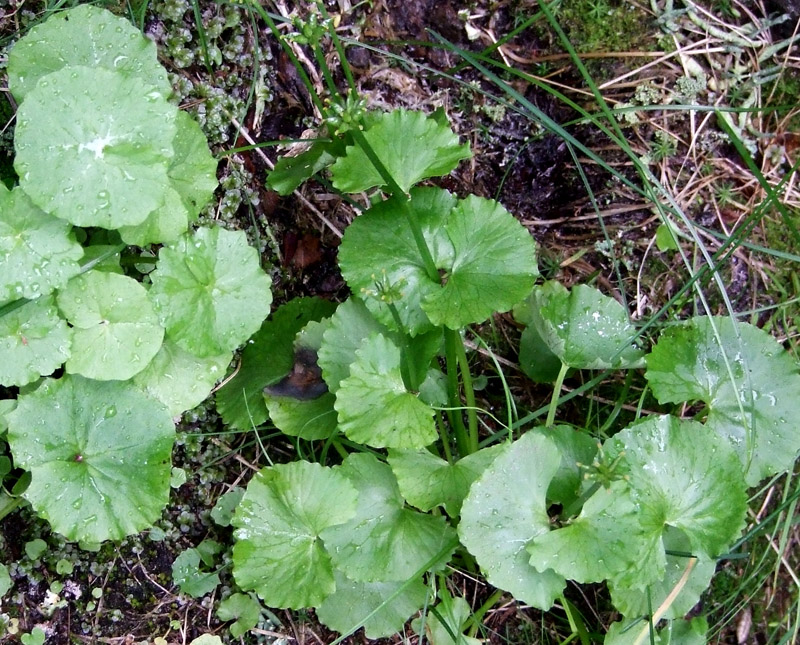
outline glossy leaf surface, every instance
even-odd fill
[[[24,495],[39,515],[50,522],[53,528],[72,541],[98,542],[109,539],[117,540],[151,526],[160,515],[169,497],[170,459],[174,435],[173,421],[166,408],[127,383],[91,381],[79,376],[65,375],[59,380],[46,380],[36,391],[20,396],[17,409],[9,415],[9,440],[17,465],[32,472],[32,482]]]
[[[439,505],[443,505],[450,517],[459,517],[462,503],[472,484],[492,462],[502,448],[498,445],[478,451],[451,464],[426,450],[390,450],[389,462],[397,478],[400,491],[407,502],[423,511],[428,511]]]
[[[730,442],[741,460],[748,485],[753,486],[764,478],[791,468],[800,449],[800,438],[795,421],[794,403],[800,388],[800,377],[797,364],[768,333],[745,323],[735,323],[725,317],[700,317],[665,331],[648,357],[646,377],[660,403],[701,400],[708,405],[707,425]]]
[[[630,340],[636,333],[636,329],[630,324],[628,314],[617,301],[586,285],[577,285],[569,291],[557,283],[552,282],[536,289],[532,301],[532,319],[541,337],[553,353],[565,364],[571,367],[585,369],[601,369],[634,367],[641,366],[643,353],[639,348],[631,344]]]
[[[358,492],[358,507],[355,515],[349,522],[324,530],[322,537],[336,567],[344,572],[350,579],[364,582],[387,581],[404,581],[412,577],[422,565],[435,556],[456,536],[443,517],[424,514],[404,507],[404,502],[391,469],[368,453],[348,455],[339,471],[346,476]],[[447,552],[439,564],[443,566],[450,557]]]
[[[666,563],[663,537],[667,527],[679,528],[686,536],[694,552],[715,558],[731,544],[743,527],[746,504],[745,486],[737,459],[727,443],[704,425],[667,416],[655,416],[622,431],[606,442],[604,450],[610,463],[618,459],[617,479],[607,488],[602,487],[586,502],[580,516],[571,524],[537,538],[528,548],[533,566],[554,569],[566,577],[582,582],[597,582],[608,579],[619,588],[643,588],[664,579]]]
[[[262,469],[251,481],[233,519],[236,543],[233,550],[234,576],[238,585],[245,590],[254,589],[268,606],[298,608],[318,605],[335,590],[332,564],[319,535],[326,529],[345,522],[353,516],[356,510],[357,493],[354,487],[341,471],[302,461]]]
[[[83,4],[52,15],[43,23],[35,26],[15,44],[10,53],[8,62],[9,88],[17,101],[21,102],[43,76],[68,66],[102,67],[125,75],[139,78],[168,99],[172,90],[166,71],[158,61],[155,43],[144,35],[127,20],[93,5]]]
[[[167,169],[173,154],[172,142],[176,132],[177,109],[143,81],[101,68],[67,67],[43,77],[27,95],[17,113],[15,168],[20,178],[20,186],[40,208],[77,226],[96,226],[110,229],[142,223],[148,215],[163,204],[169,184]]]
[[[334,406],[338,414],[340,428],[351,440],[375,447],[406,448],[411,449],[424,447],[437,439],[433,418],[434,411],[413,393],[407,391],[403,382],[400,366],[401,358],[400,350],[381,334],[374,334],[365,340],[356,352],[356,360],[350,367],[350,376],[341,382]]]
[[[469,494],[463,503],[458,531],[463,544],[476,558],[488,581],[495,586],[510,592],[519,600],[541,609],[549,609],[566,584],[562,576],[544,567],[539,570],[530,564],[526,545],[549,532],[550,522],[547,512],[546,492],[559,466],[560,456],[555,444],[542,435],[525,434],[501,453],[472,486]]]
[[[192,235],[186,235],[176,242],[160,250],[157,268],[151,275],[153,284],[150,293],[167,331],[167,336],[185,350],[198,356],[212,356],[231,351],[243,343],[258,329],[268,313],[272,301],[271,280],[260,267],[258,255],[255,249],[248,244],[244,232],[215,228],[200,228]]]
[[[428,590],[420,577],[401,590],[406,582],[356,582],[348,579],[342,572],[335,570],[336,591],[325,599],[317,610],[317,615],[323,624],[341,633],[345,633],[377,609],[376,613],[366,620],[363,625],[366,636],[371,639],[388,638],[401,631],[408,618],[423,606]]]
[[[126,380],[143,370],[160,349],[164,333],[145,289],[140,283],[127,276],[99,271],[91,271],[74,278],[58,293],[57,300],[59,307],[73,327],[72,352],[65,365],[68,372],[99,380]]]
[[[342,273],[353,291],[367,293],[366,304],[381,322],[394,329],[396,323],[381,296],[389,292],[406,330],[413,335],[429,330],[432,325],[458,329],[469,324],[482,322],[494,312],[507,311],[528,294],[537,275],[534,243],[530,235],[519,222],[496,202],[472,196],[458,201],[446,191],[432,187],[412,190],[410,202],[405,206],[396,198],[381,202],[364,213],[349,226],[344,236],[339,254]],[[406,207],[412,211],[419,224],[439,274],[434,279],[428,275],[404,211]]]
[[[51,295],[27,302],[17,309],[0,317],[0,385],[11,386],[24,386],[36,380],[42,375],[49,375],[70,357],[71,334],[66,322],[61,317],[55,305],[55,298]]]
[[[81,269],[78,263],[83,254],[82,248],[75,240],[69,224],[44,212],[33,204],[24,192],[18,187],[10,191],[0,182],[0,257],[2,264],[0,275],[0,303],[21,298],[31,299],[48,294],[53,290],[61,287]]]
[[[424,178],[445,175],[455,168],[459,161],[470,156],[469,146],[460,144],[457,137],[448,126],[441,125],[421,112],[399,109],[388,113],[372,114],[364,136],[378,158],[401,189],[406,192]],[[387,184],[360,146],[348,146],[344,157],[339,158],[331,168],[334,186],[345,192],[358,192]]]

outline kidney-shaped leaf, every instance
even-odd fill
[[[264,468],[252,479],[232,521],[236,528],[233,555],[233,573],[237,583],[244,590],[254,589],[268,606],[286,608],[299,608],[318,605],[335,590],[332,564],[319,536],[327,528],[348,521],[355,514],[357,495],[355,488],[340,471],[303,461]]]
[[[739,462],[729,444],[706,426],[670,416],[653,416],[620,432],[607,442],[605,449],[609,460],[613,461],[617,455],[622,455],[619,473],[624,474],[637,506],[641,524],[648,530],[658,531],[659,537],[668,525],[682,530],[689,539],[693,551],[715,557],[721,554],[743,529],[747,502],[746,490]]]
[[[21,102],[41,77],[68,66],[102,67],[139,78],[161,93],[167,99],[172,91],[166,71],[158,62],[155,43],[147,38],[126,19],[119,17],[104,9],[88,4],[82,4],[70,9],[52,15],[43,23],[34,27],[13,46],[8,58],[9,88],[17,101]]]
[[[559,466],[560,456],[555,444],[542,435],[525,434],[496,458],[473,485],[461,509],[461,520],[458,530],[462,543],[476,558],[488,581],[495,586],[510,592],[519,600],[545,610],[550,608],[565,586],[565,578],[545,568],[540,572],[530,564],[526,545],[539,536],[549,531],[546,496],[548,487]]]
[[[647,358],[647,379],[660,403],[702,400],[709,408],[706,424],[732,444],[742,463],[748,485],[753,486],[764,478],[791,468],[800,449],[800,434],[794,421],[796,414],[794,404],[800,388],[800,377],[797,364],[768,333],[745,323],[736,323],[725,317],[700,317],[665,331]]]
[[[422,579],[418,578],[407,584],[403,582],[356,582],[351,580],[338,570],[335,570],[336,591],[327,598],[317,609],[317,616],[323,624],[341,633],[349,632],[354,626],[363,622],[364,631],[368,639],[388,638],[398,633],[411,615],[423,606],[427,592],[427,588]]]
[[[381,334],[374,334],[362,342],[361,349],[356,351],[356,360],[350,367],[350,376],[341,382],[334,406],[338,414],[340,429],[352,440],[375,447],[384,447],[413,449],[427,446],[437,438],[432,409],[414,394],[406,390],[400,370],[401,355],[399,349]]]
[[[404,450],[390,451],[389,462],[397,478],[400,491],[408,503],[424,511],[428,511],[439,505],[443,505],[450,517],[459,517],[462,503],[472,484],[494,460],[502,446],[491,446],[467,456],[451,464],[426,450]]]
[[[260,267],[257,250],[248,245],[244,232],[216,228],[200,228],[192,235],[187,235],[160,251],[157,268],[151,275],[153,284],[150,293],[167,331],[167,336],[184,349],[199,356],[219,355],[236,348],[256,332],[267,315],[272,301],[271,280]]]
[[[356,514],[349,522],[324,530],[322,537],[336,567],[344,572],[350,579],[364,582],[387,581],[404,581],[412,577],[420,567],[442,552],[449,545],[455,547],[455,534],[443,517],[424,514],[405,507],[391,469],[368,452],[348,455],[341,469],[358,491],[359,502]],[[452,553],[451,548],[432,568],[438,568],[446,563]]]
[[[457,135],[448,127],[421,112],[399,109],[382,114],[372,114],[364,136],[375,154],[398,185],[406,192],[424,178],[445,175],[455,168],[459,161],[470,156],[469,144],[459,144]],[[387,184],[360,146],[348,146],[345,155],[337,160],[331,168],[334,186],[345,192],[360,192],[376,186]]]
[[[617,301],[586,285],[578,285],[569,290],[557,283],[549,283],[536,290],[532,299],[534,303],[532,313],[533,323],[544,341],[555,355],[565,364],[571,367],[586,369],[603,369],[641,366],[643,352],[629,341],[636,331],[629,321],[628,314]]]
[[[24,192],[18,187],[11,192],[0,182],[0,257],[2,261],[2,272],[0,276],[0,302],[24,298],[32,299],[49,293],[54,289],[62,287],[71,277],[79,272],[80,267],[77,261],[82,257],[83,251],[70,232],[71,226],[65,222],[45,213],[33,204]]]
[[[143,286],[132,278],[114,273],[91,271],[72,279],[57,297],[59,307],[73,327],[72,353],[66,364],[67,371],[100,380],[126,380],[143,370],[161,347],[164,331]]]
[[[552,568],[566,577],[582,582],[597,582],[608,579],[619,588],[643,588],[664,579],[666,558],[663,536],[668,526],[680,529],[687,537],[694,551],[713,558],[719,555],[733,540],[742,528],[746,505],[745,487],[739,464],[731,448],[710,429],[700,424],[667,416],[656,416],[634,425],[609,439],[604,446],[607,459],[612,463],[619,458],[617,473],[620,478],[607,489],[602,487],[586,503],[580,516],[570,525],[537,538],[529,548],[535,566]]]
[[[173,421],[166,408],[128,383],[91,381],[78,376],[66,375],[59,380],[46,380],[36,391],[20,396],[18,408],[9,415],[9,441],[17,465],[31,472],[33,480],[24,495],[39,515],[48,521],[55,530],[74,541],[98,542],[109,539],[118,540],[152,525],[168,501],[171,466],[170,458],[174,435]]]
[[[497,202],[473,196],[457,201],[446,191],[434,188],[420,188],[412,191],[410,202],[404,206],[398,197],[381,202],[356,219],[347,229],[339,251],[342,273],[353,291],[378,296],[367,298],[366,304],[385,325],[395,327],[393,317],[379,291],[388,291],[399,295],[392,298],[404,326],[413,336],[428,329],[432,324],[457,329],[466,325],[483,321],[495,312],[507,311],[529,293],[537,273],[534,241],[522,225]],[[427,274],[408,219],[403,211],[410,208],[419,224],[439,274],[434,280]]]
[[[70,356],[71,335],[65,321],[59,316],[54,297],[50,295],[27,302],[20,307],[0,317],[0,385],[9,385],[23,386],[36,380],[42,375],[49,375]]]
[[[77,226],[96,226],[110,229],[142,223],[150,213],[162,205],[169,186],[167,167],[173,155],[172,141],[176,131],[175,120],[178,109],[141,80],[102,68],[67,67],[43,77],[27,95],[17,113],[15,168],[22,188],[40,208]]]

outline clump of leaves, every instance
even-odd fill
[[[234,578],[242,589],[255,591],[267,604],[279,607],[315,607],[323,623],[346,634],[364,626],[369,637],[389,636],[432,598],[423,589],[435,583],[451,555],[464,548],[476,559],[488,582],[545,611],[561,600],[567,582],[606,582],[624,621],[613,625],[605,642],[622,643],[641,634],[626,627],[644,618],[645,636],[664,618],[671,633],[703,633],[703,624],[681,621],[709,584],[717,560],[736,542],[744,526],[748,487],[791,466],[800,448],[800,439],[787,432],[784,387],[800,387],[796,365],[769,336],[751,326],[721,318],[699,318],[668,328],[651,351],[641,346],[638,332],[620,303],[585,285],[567,289],[553,281],[536,286],[535,248],[526,230],[496,202],[471,196],[461,200],[440,188],[415,186],[421,179],[449,172],[467,153],[438,113],[429,117],[398,110],[364,115],[360,129],[327,127],[329,138],[299,156],[279,161],[267,182],[284,193],[327,167],[335,186],[344,191],[379,191],[345,232],[338,255],[343,275],[354,293],[327,318],[311,302],[280,307],[258,336],[235,387],[222,389],[216,397],[224,418],[237,425],[245,422],[238,407],[278,378],[247,365],[281,334],[287,364],[300,346],[315,351],[327,390],[323,397],[287,403],[267,389],[261,413],[289,435],[323,440],[343,455],[343,461],[300,462],[264,468],[248,487],[235,514]],[[512,307],[524,327],[520,355],[522,366],[536,381],[556,383],[548,420],[512,439],[511,428],[503,428],[480,446],[462,331]],[[562,381],[570,369],[644,369],[656,396],[662,404],[702,401],[708,406],[693,421],[666,414],[641,419],[598,445],[588,429],[555,424]],[[461,606],[442,588],[436,616],[426,627],[428,635],[459,633],[464,622]],[[768,375],[780,373],[780,387]]]
[[[125,20],[88,4],[56,14],[18,41],[9,56],[9,87],[18,104],[14,162],[20,183],[11,190],[0,186],[0,244],[6,261],[0,281],[0,385],[24,388],[4,415],[13,465],[30,473],[30,484],[23,497],[66,538],[92,543],[119,538],[151,526],[168,500],[173,417],[200,403],[223,374],[235,348],[257,330],[271,305],[270,279],[261,269],[256,251],[248,246],[243,233],[214,229],[187,230],[216,188],[216,165],[198,125],[169,100],[171,89],[152,43]],[[121,252],[131,243],[139,247],[161,244],[148,287],[137,270],[120,262]]]

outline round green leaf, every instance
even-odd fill
[[[439,281],[431,281],[426,272],[400,199],[394,198],[376,204],[352,222],[345,232],[339,251],[339,262],[342,273],[354,293],[363,294],[365,304],[377,319],[386,326],[395,327],[394,318],[386,303],[382,302],[375,283],[402,294],[393,300],[406,331],[414,335],[431,328],[431,323],[422,307],[423,299],[442,287]],[[419,188],[412,191],[411,199],[407,205],[419,224],[428,247],[437,266],[452,261],[454,250],[442,227],[458,200],[447,191],[434,188]]]
[[[251,481],[233,519],[236,543],[233,550],[233,573],[237,583],[243,590],[254,589],[269,607],[298,608],[318,605],[336,589],[330,559],[319,537],[325,528],[348,521],[355,513],[357,494],[353,486],[342,473],[316,464],[301,461],[262,469]]]
[[[202,571],[200,567],[201,556],[197,548],[189,548],[180,553],[174,561],[172,567],[172,574],[174,582],[180,587],[181,592],[189,595],[195,598],[199,598],[213,591],[220,583],[219,575],[215,572]]]
[[[256,332],[267,315],[272,301],[271,280],[260,267],[257,250],[248,245],[244,232],[215,228],[200,228],[192,236],[186,235],[176,242],[161,249],[156,270],[151,275],[153,284],[150,293],[167,331],[167,336],[185,350],[199,356],[220,355],[236,348]]]
[[[633,367],[641,366],[643,352],[637,347],[630,344],[630,340],[636,333],[636,329],[630,324],[628,314],[617,301],[586,285],[577,285],[569,291],[557,283],[550,283],[537,289],[534,295],[533,323],[544,341],[555,355],[565,364],[571,367],[586,369],[601,369]]]
[[[75,541],[98,542],[109,539],[117,540],[150,526],[159,516],[168,499],[174,426],[168,410],[127,383],[93,381],[77,376],[66,375],[59,380],[47,380],[35,391],[19,397],[19,406],[9,416],[8,439],[17,465],[31,472],[33,480],[24,495],[39,515],[49,521],[54,530]]]
[[[397,479],[401,493],[407,502],[423,511],[428,511],[439,505],[443,505],[450,517],[459,517],[462,503],[472,484],[492,462],[502,448],[501,446],[492,446],[467,456],[451,464],[426,450],[394,450],[390,452],[388,461]]]
[[[25,193],[19,188],[10,191],[0,182],[0,254],[3,269],[0,275],[0,302],[26,298],[31,299],[48,294],[54,289],[62,287],[70,278],[80,272],[78,261],[84,252],[71,233],[71,226],[65,222],[45,213],[33,204]]]
[[[43,76],[69,66],[101,67],[127,75],[139,78],[167,98],[172,91],[166,71],[158,62],[155,43],[141,34],[128,20],[116,16],[108,11],[89,4],[83,4],[50,16],[44,23],[34,27],[13,46],[8,58],[9,88],[17,101],[21,102]]]
[[[646,377],[660,403],[702,400],[709,408],[706,425],[728,440],[738,455],[743,467],[747,484],[752,487],[764,478],[791,468],[800,450],[800,435],[794,425],[794,400],[800,390],[800,377],[796,363],[768,333],[745,323],[735,323],[727,317],[700,317],[665,331],[647,358]]]
[[[242,636],[257,625],[261,615],[261,607],[257,600],[249,595],[239,593],[235,593],[224,600],[220,602],[217,612],[217,617],[222,621],[236,620],[229,628],[231,635],[235,638]]]
[[[425,178],[447,174],[456,167],[459,161],[470,156],[469,144],[461,145],[451,129],[421,112],[398,109],[391,112],[372,115],[363,135],[375,154],[398,185],[406,192],[414,185]],[[348,146],[345,155],[337,160],[331,168],[334,185],[344,192],[360,192],[386,183],[360,146]]]
[[[167,166],[173,155],[172,141],[176,131],[175,121],[177,109],[143,81],[101,68],[66,67],[42,78],[28,94],[17,112],[15,168],[20,178],[20,186],[41,209],[78,226],[97,226],[110,229],[142,223],[148,215],[163,204],[169,185]]]
[[[387,638],[400,632],[408,618],[424,605],[428,589],[421,578],[416,579],[409,584],[405,582],[354,582],[335,569],[336,591],[325,599],[316,612],[320,621],[328,627],[341,633],[349,633],[353,626],[363,623],[365,634],[369,639]]]
[[[438,435],[433,421],[434,411],[414,394],[405,389],[400,368],[401,357],[400,350],[381,334],[375,334],[363,341],[361,348],[356,351],[356,360],[350,367],[350,376],[341,382],[334,406],[338,414],[340,428],[351,440],[375,447],[405,448],[410,449],[421,448],[434,442]]]
[[[405,507],[391,468],[369,453],[354,453],[346,458],[340,469],[358,491],[358,505],[356,514],[349,522],[328,528],[321,535],[337,569],[341,570],[352,580],[364,582],[387,581],[404,581],[413,577],[420,567],[436,556],[450,543],[455,546],[454,533],[443,517],[424,514]],[[452,553],[450,549],[433,568],[444,566]]]
[[[165,334],[142,284],[126,276],[98,271],[91,271],[72,279],[57,297],[58,305],[73,327],[72,353],[66,363],[66,371],[100,380],[126,380],[143,370],[160,349]]]
[[[197,406],[206,399],[216,383],[224,377],[226,368],[231,363],[232,353],[228,352],[221,355],[201,358],[187,352],[170,340],[166,340],[144,370],[134,376],[133,382],[149,395],[163,403],[174,417]]]
[[[65,321],[59,316],[54,297],[50,295],[27,302],[17,309],[0,317],[0,385],[8,386],[12,385],[23,386],[36,380],[42,375],[50,374],[70,357],[71,335]]]
[[[606,488],[601,488],[586,502],[580,516],[569,525],[542,536],[527,548],[537,569],[547,567],[579,582],[599,582],[607,578],[617,589],[642,588],[664,579],[667,564],[663,537],[668,526],[679,529],[685,534],[694,552],[714,558],[726,549],[742,529],[746,508],[745,486],[737,459],[725,441],[704,425],[667,416],[649,418],[617,434],[603,446],[608,463],[618,462],[615,471],[619,479]]]
[[[444,287],[434,291],[423,300],[422,307],[434,325],[458,329],[472,323],[482,322],[495,312],[504,312],[528,295],[538,274],[534,242],[529,232],[497,202],[471,195],[459,202],[446,221],[444,228],[454,251],[452,261],[441,258],[437,268],[444,272],[441,278]]]
[[[548,487],[559,466],[560,456],[555,444],[545,437],[537,434],[525,434],[498,456],[473,485],[463,504],[458,532],[462,543],[476,558],[488,581],[495,586],[510,592],[519,600],[545,610],[550,608],[565,586],[565,579],[551,570],[538,571],[530,563],[526,545],[549,531],[546,496]]]
[[[624,475],[637,505],[640,523],[649,531],[657,532],[660,537],[667,525],[680,529],[686,534],[694,551],[712,557],[719,556],[733,541],[743,528],[747,504],[747,496],[740,465],[730,445],[710,429],[700,424],[670,416],[653,416],[622,431],[609,440],[605,450],[612,463],[618,454],[623,456],[618,471]]]
[[[458,202],[446,191],[434,188],[420,188],[412,191],[410,202],[405,207],[399,197],[379,203],[357,218],[346,230],[339,253],[342,273],[353,291],[367,294],[366,304],[380,321],[391,327],[396,326],[391,311],[381,297],[389,293],[405,328],[413,335],[428,330],[432,324],[457,329],[469,324],[482,322],[496,311],[506,311],[529,293],[537,273],[534,243],[529,233],[499,203],[472,196]],[[409,208],[418,222],[440,275],[434,280],[427,275],[404,208]]]

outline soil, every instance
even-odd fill
[[[472,41],[456,5],[432,0],[374,0],[341,15],[340,37],[358,39],[405,58],[402,62],[359,45],[347,46],[347,57],[360,93],[376,108],[408,107],[430,111],[443,105],[462,140],[469,141],[475,156],[447,177],[433,182],[461,196],[474,194],[497,199],[527,227],[539,245],[541,273],[566,285],[591,282],[643,314],[654,311],[672,296],[679,283],[679,259],[650,245],[658,224],[650,204],[556,136],[542,132],[528,114],[500,105],[483,93],[498,95],[498,89],[473,67],[459,67],[463,61],[451,48],[477,53],[491,44],[491,37],[511,32],[534,8],[523,0],[470,4],[470,22],[479,32]],[[12,564],[14,584],[1,609],[17,621],[20,634],[41,625],[50,644],[155,642],[186,643],[205,633],[217,634],[227,643],[330,643],[336,638],[308,612],[265,612],[258,627],[241,641],[232,638],[214,613],[214,601],[232,589],[229,550],[217,556],[221,585],[203,600],[182,595],[172,580],[172,563],[181,551],[210,539],[229,546],[232,531],[213,522],[208,514],[218,498],[234,485],[243,486],[258,464],[259,453],[252,436],[227,434],[211,401],[183,417],[174,463],[190,475],[186,483],[175,489],[157,529],[90,553],[67,544],[25,508],[0,520],[0,561]],[[353,209],[323,183],[311,181],[285,199],[264,188],[265,171],[284,151],[266,147],[266,159],[256,151],[238,152],[221,169],[221,180],[236,166],[247,172],[250,196],[222,224],[243,229],[263,244],[265,266],[272,265],[276,306],[296,296],[313,295],[340,302],[349,293],[335,263],[339,236],[354,215]],[[244,31],[249,43],[260,42],[272,54],[268,78],[272,97],[257,120],[255,105],[241,121],[247,133],[228,126],[229,141],[215,145],[214,152],[248,144],[246,133],[256,142],[303,138],[316,124],[311,100],[294,67],[264,25],[257,20]],[[571,634],[566,616],[554,610],[545,616],[506,597],[484,619],[486,643],[559,642]],[[508,314],[475,332],[492,332],[509,367],[510,386],[522,407],[536,409],[547,403],[551,389],[533,386],[515,365],[519,328]],[[736,309],[752,308],[754,293],[765,292],[763,276],[738,255],[722,269]],[[569,588],[567,597],[598,629],[615,619],[604,587]],[[577,119],[579,114],[534,85],[509,77],[508,81],[534,106],[559,124]],[[252,69],[230,63],[210,76],[199,56],[189,68],[173,68],[177,75],[223,87],[236,75],[252,80]],[[511,42],[513,52],[527,58],[560,53],[549,30],[529,29]],[[607,137],[591,127],[576,125],[568,130],[579,142],[611,163],[624,164],[626,157],[613,149]],[[466,576],[455,575],[452,582],[478,608],[492,590]],[[573,65],[545,69],[564,88],[584,86]],[[261,436],[271,452],[293,454],[294,445],[264,429]],[[146,12],[146,32],[159,34],[164,3],[154,3]],[[488,410],[502,404],[502,393],[491,384],[479,395]],[[701,205],[693,206],[689,215],[717,230],[721,223]],[[653,129],[645,123],[631,134],[643,151],[653,139]],[[42,538],[49,547],[40,557],[29,558],[23,545]],[[0,25],[0,35],[8,38],[18,26],[15,15]],[[475,353],[474,370],[491,372],[491,361]],[[56,574],[58,560],[71,561],[74,573]],[[411,630],[384,643],[417,642]],[[643,20],[645,36],[656,40],[657,25]],[[57,601],[48,594],[54,580],[64,584]],[[590,95],[574,96],[585,108],[595,108]],[[615,61],[617,75],[623,63],[633,69],[637,59]],[[740,165],[732,150],[720,147],[718,152]],[[193,12],[185,12],[185,28],[194,29]],[[326,5],[336,15],[348,1]],[[619,421],[622,427],[633,415],[623,409]],[[719,642],[737,642],[729,629]],[[640,281],[647,286],[644,300],[636,288]],[[345,643],[366,643],[359,633]],[[433,45],[440,36],[453,48]],[[676,167],[683,161],[680,147],[674,157]],[[567,387],[579,386],[579,380],[567,380]],[[748,642],[759,641],[756,628]],[[6,636],[0,642],[16,642],[16,637]],[[201,13],[212,5],[201,0]],[[623,168],[635,182],[633,168]],[[583,177],[574,161],[582,160]],[[536,62],[525,67],[534,73]]]

